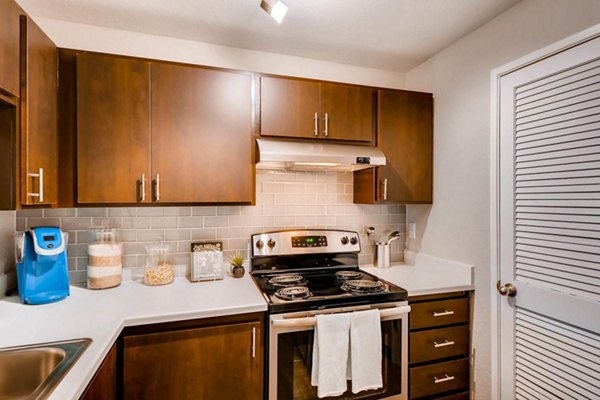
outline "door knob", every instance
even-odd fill
[[[511,283],[507,283],[503,285],[501,285],[500,281],[497,281],[497,285],[496,285],[498,293],[503,296],[514,297],[517,295],[517,288]]]

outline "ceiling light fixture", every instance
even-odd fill
[[[279,23],[281,23],[287,12],[288,6],[280,0],[261,0],[260,7]]]

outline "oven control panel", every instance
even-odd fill
[[[291,241],[293,247],[327,247],[327,236],[292,236]]]
[[[343,253],[360,252],[360,242],[358,233],[354,231],[319,229],[311,229],[309,230],[289,230],[269,232],[252,235],[251,246],[253,256],[272,256],[283,255],[306,254]]]

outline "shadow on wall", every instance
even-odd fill
[[[406,205],[406,221],[407,233],[406,250],[414,252],[419,252],[422,246],[422,241],[427,225],[432,206],[433,205],[428,204],[424,205]],[[410,238],[410,223],[416,223],[416,234],[414,238]]]

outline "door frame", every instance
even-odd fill
[[[501,275],[499,259],[500,255],[500,206],[499,201],[500,183],[500,79],[509,74],[586,42],[600,37],[600,23],[591,27],[495,69],[491,71],[490,146],[490,256],[491,336],[491,400],[500,400],[501,342],[498,333],[503,327],[500,320],[500,314],[501,301],[507,301],[498,295],[495,286]]]

